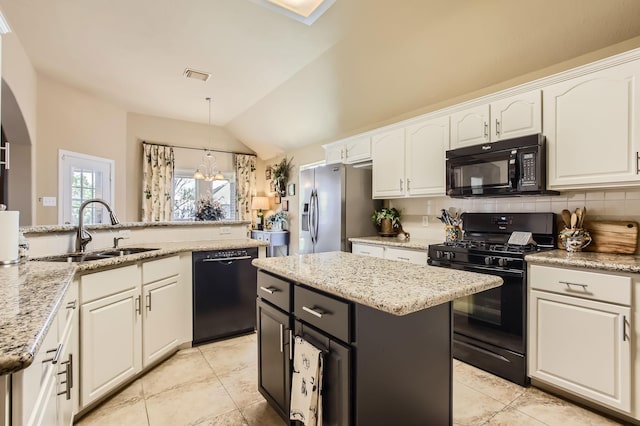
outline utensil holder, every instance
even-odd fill
[[[460,227],[451,225],[446,225],[445,228],[445,240],[447,243],[460,241],[462,237],[462,231]]]
[[[583,228],[565,228],[559,234],[560,241],[564,244],[566,251],[571,252],[580,252],[592,242],[592,238],[587,230]]]

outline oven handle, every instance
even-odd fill
[[[520,278],[524,277],[524,271],[509,269],[511,270],[494,269],[496,268],[482,266],[478,265],[464,265],[462,269],[466,270],[464,271],[483,273],[487,273],[491,275],[503,276],[516,277]]]

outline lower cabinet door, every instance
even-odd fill
[[[258,367],[258,387],[260,392],[271,404],[282,418],[288,422],[290,402],[291,371],[290,320],[289,315],[279,310],[258,298],[257,305]]]
[[[322,404],[323,426],[347,426],[353,424],[351,408],[351,392],[352,386],[351,375],[352,371],[351,358],[351,349],[347,346],[316,330],[299,321],[295,321],[295,335],[301,337],[322,351],[324,359],[322,389],[323,397]]]
[[[144,313],[143,332],[143,367],[146,367],[177,348],[178,344],[180,329],[184,312],[175,301],[180,300],[178,281],[178,275],[143,286],[143,309]]]
[[[85,406],[94,401],[129,378],[141,371],[142,358],[141,351],[141,312],[143,308],[139,288],[129,290],[82,305],[81,310],[81,357],[82,361],[81,372],[81,406]]]
[[[536,378],[592,400],[626,412],[630,412],[631,380],[630,308],[621,306],[551,293],[532,290],[530,301],[530,341],[529,372],[532,378]]]

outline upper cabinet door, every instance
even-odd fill
[[[549,161],[548,180],[550,188],[565,189],[585,187],[606,187],[636,184],[640,180],[638,152],[640,148],[640,61],[635,61],[592,73],[544,88],[543,98],[544,114],[544,132],[546,136]]]
[[[497,101],[490,104],[491,125],[491,142],[495,141],[534,134],[542,132],[542,113],[541,90],[534,91],[517,95],[509,98]]]
[[[345,163],[349,164],[371,160],[371,137],[367,135],[367,136],[358,137],[345,141]]]
[[[404,165],[405,151],[404,147],[405,141],[405,132],[404,128],[399,128],[394,130],[389,131],[372,136],[372,153],[373,165],[372,178],[373,184],[372,193],[374,198],[387,198],[403,196],[405,192],[405,182]]]
[[[405,153],[406,175],[406,191],[408,196],[433,195],[445,196],[445,153],[449,146],[449,117],[446,116],[425,121],[406,127]]]
[[[457,112],[451,115],[451,149],[480,144],[490,141],[489,120],[489,104]]]
[[[344,155],[345,149],[343,143],[336,143],[324,147],[325,153],[325,164],[333,164],[342,163],[344,159]]]

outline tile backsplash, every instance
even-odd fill
[[[440,209],[453,207],[465,212],[552,212],[558,214],[564,209],[572,211],[579,207],[587,207],[587,220],[629,220],[640,222],[640,188],[632,188],[625,190],[621,189],[613,190],[568,191],[556,196],[542,196],[491,198],[477,198],[461,199],[446,197],[431,198],[399,199],[389,200],[389,206],[401,209],[403,228],[415,238],[444,239],[444,231],[436,216],[440,216]],[[424,226],[423,216],[428,216],[428,226]]]

